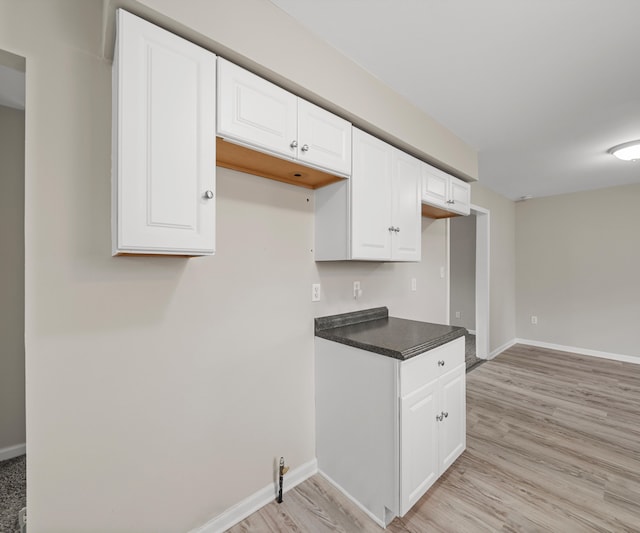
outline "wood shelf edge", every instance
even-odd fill
[[[451,217],[464,216],[457,213],[450,212],[440,208],[423,203],[421,207],[422,215],[424,217],[436,219],[453,218]]]
[[[346,179],[320,170],[304,166],[292,160],[283,159],[232,143],[217,136],[216,141],[217,158],[216,162],[217,166],[303,187],[311,189],[315,189]]]

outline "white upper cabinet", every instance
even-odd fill
[[[296,156],[295,142],[297,138],[297,97],[277,86],[220,57],[218,63],[218,125],[217,132],[219,136],[286,157]]]
[[[319,261],[330,260],[417,261],[421,260],[420,161],[373,136],[353,128],[353,165],[351,179],[316,190],[315,258]]]
[[[391,219],[394,230],[392,240],[392,259],[398,261],[421,261],[421,211],[420,207],[421,161],[395,148],[393,148],[393,173],[392,194],[393,202]]]
[[[212,53],[120,9],[117,13],[117,36],[113,67],[113,110],[112,235],[113,254],[153,254],[208,255],[215,252],[215,120],[216,58]]]
[[[392,193],[393,147],[378,139],[354,128],[353,135],[353,170],[350,182],[351,188],[351,259],[370,260],[389,260],[392,256],[392,236],[394,232],[392,221],[392,208],[394,203]]]
[[[422,203],[430,205],[450,213],[465,215],[470,214],[470,185],[467,183],[425,163],[422,163]]]
[[[304,165],[328,171],[347,178],[351,172],[351,124],[337,116],[226,60],[219,58],[218,63],[218,115],[217,134],[226,140],[281,157],[293,159]]]
[[[339,117],[305,100],[298,98],[298,157],[299,161],[308,165],[330,170],[344,176],[351,176],[352,156],[352,128],[350,123]]]

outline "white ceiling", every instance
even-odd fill
[[[640,49],[640,0],[270,0],[302,24],[451,130],[479,152],[479,181],[513,200],[525,195],[542,196],[640,182],[640,163],[619,161],[606,152],[611,146],[640,138],[640,68],[637,63]]]

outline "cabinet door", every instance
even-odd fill
[[[392,224],[395,228],[392,239],[392,259],[399,261],[421,261],[421,204],[420,195],[421,173],[421,162],[415,158],[394,148],[393,153],[393,172],[392,195],[393,200],[392,213]]]
[[[449,196],[452,203],[450,204],[449,209],[450,210],[460,214],[467,215],[470,213],[470,185],[456,178],[450,177],[450,183]]]
[[[430,487],[439,476],[438,455],[438,422],[436,418],[437,403],[436,398],[437,388],[435,379],[408,396],[401,398],[401,408],[400,431],[401,435],[400,450],[400,516],[404,515]]]
[[[439,430],[439,449],[438,454],[440,466],[440,473],[444,472],[466,448],[466,413],[465,378],[465,365],[463,364],[442,376],[439,381],[440,397],[440,412],[443,416],[442,421],[438,422]]]
[[[215,115],[216,59],[212,53],[122,10],[117,11],[117,42],[113,68],[113,194],[112,209],[114,253],[150,253],[200,255],[213,253],[215,246]]]
[[[305,100],[298,98],[298,158],[300,162],[327,170],[343,176],[349,176],[351,172],[351,124],[345,120]]]
[[[222,137],[264,151],[287,157],[294,157],[298,154],[293,141],[297,142],[297,97],[291,93],[236,65],[221,58],[218,61],[218,123],[217,134]]]
[[[449,191],[449,176],[443,172],[423,162],[422,167],[422,202],[442,208],[449,208],[447,203]]]
[[[353,133],[353,171],[351,179],[351,199],[352,259],[375,260],[391,260],[391,238],[392,234],[391,211],[392,204],[391,189],[392,167],[392,147],[385,142],[354,128]]]

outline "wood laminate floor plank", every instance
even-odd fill
[[[395,519],[387,529],[390,533],[559,532],[573,533],[590,532],[640,532],[640,365],[571,354],[539,348],[516,345],[493,360],[477,367],[467,374],[467,450],[404,517]],[[316,475],[286,494],[284,504],[271,503],[234,528],[230,532],[359,532],[373,533],[383,531],[355,505],[320,475]]]

